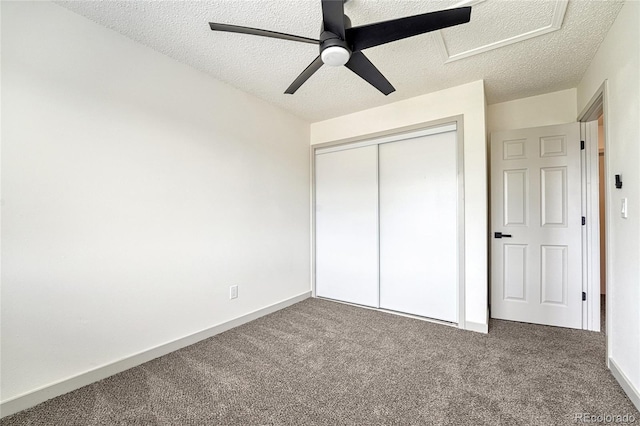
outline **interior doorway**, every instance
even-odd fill
[[[588,314],[585,318],[589,330],[606,333],[607,359],[609,358],[610,314],[606,309],[606,299],[611,290],[607,254],[609,250],[608,232],[610,217],[607,207],[612,185],[607,156],[607,147],[610,142],[607,137],[607,84],[605,80],[579,115],[578,120],[581,124],[581,133],[584,144],[583,171],[583,212],[586,217],[586,225],[583,237],[586,260],[583,271],[584,278],[584,289],[588,296],[586,301]]]

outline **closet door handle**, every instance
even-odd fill
[[[495,232],[494,234],[495,238],[499,239],[502,238],[510,238],[513,236],[510,234],[504,234],[501,232]]]

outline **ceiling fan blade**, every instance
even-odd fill
[[[294,80],[294,81],[287,89],[284,94],[294,94],[302,84],[308,80],[323,64],[320,55]]]
[[[344,0],[321,0],[324,26],[324,30],[337,35],[343,40],[345,40],[345,29],[344,6]]]
[[[388,95],[396,90],[391,84],[373,64],[368,59],[362,52],[354,52],[345,66],[361,77],[385,95]]]
[[[354,51],[357,51],[406,38],[429,32],[465,23],[470,22],[471,7],[460,7],[462,8],[451,9],[428,13],[351,28],[346,30],[347,41],[352,47]]]
[[[210,23],[209,23],[211,30],[216,31],[230,32],[254,35],[300,42],[315,44],[319,44],[319,40],[288,34],[266,30],[247,27],[216,23]]]

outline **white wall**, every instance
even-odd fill
[[[487,325],[487,194],[486,143],[484,86],[482,80],[468,84],[371,109],[311,124],[311,143],[316,144],[375,133],[458,115],[464,115],[465,231],[465,274],[466,321],[481,325]]]
[[[577,110],[576,89],[574,88],[506,102],[488,105],[487,111],[488,133],[500,130],[520,129],[525,128],[561,124],[575,122],[577,118]]]
[[[49,2],[2,2],[2,317],[2,401],[9,399],[309,291],[309,124],[301,120]],[[230,284],[239,284],[239,299],[229,301]]]
[[[640,408],[640,207],[640,93],[640,1],[627,1],[579,84],[577,92],[578,110],[582,111],[604,80],[608,80],[608,97],[606,101],[606,160],[608,167],[607,185],[611,196],[607,203],[608,228],[607,232],[609,236],[607,306],[610,324],[609,347],[610,358],[631,383],[635,391],[636,405]],[[624,197],[628,198],[629,218],[622,219],[619,212],[620,199]],[[622,174],[624,188],[614,189],[614,174]]]

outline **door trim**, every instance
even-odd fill
[[[312,297],[318,297],[316,293],[316,256],[315,247],[316,243],[315,192],[316,181],[315,176],[315,164],[316,150],[326,150],[326,148],[343,146],[347,149],[347,145],[356,144],[361,145],[376,139],[380,140],[377,144],[395,141],[404,139],[408,134],[428,134],[432,130],[452,124],[456,124],[457,152],[457,182],[458,186],[457,215],[457,240],[458,244],[457,263],[457,297],[458,303],[457,310],[457,328],[466,329],[465,310],[465,233],[464,224],[465,220],[464,197],[464,130],[463,114],[445,118],[363,135],[318,144],[310,146],[311,175],[311,265]],[[433,318],[433,322],[443,322]],[[394,313],[394,312],[385,310],[385,312]],[[432,319],[424,318],[429,321]]]

